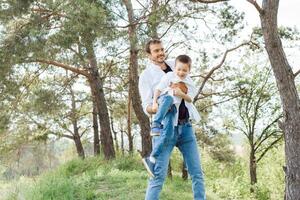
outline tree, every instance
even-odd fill
[[[277,102],[276,95],[275,84],[271,81],[270,72],[271,69],[266,68],[260,69],[254,66],[245,66],[241,73],[236,76],[242,78],[236,78],[237,82],[236,84],[239,89],[240,96],[236,100],[233,109],[238,113],[238,118],[232,119],[232,127],[246,136],[248,144],[250,148],[249,161],[250,182],[252,186],[249,190],[254,193],[254,186],[257,182],[257,167],[262,158],[266,155],[266,153],[279,143],[283,137],[282,131],[278,128],[277,123],[282,116],[280,111],[280,107]],[[247,79],[241,76],[247,72]]]
[[[285,145],[286,169],[285,171],[286,175],[286,189],[285,198],[288,200],[293,200],[300,199],[300,145],[299,147],[300,139],[300,105],[299,96],[295,84],[295,78],[298,73],[294,74],[284,52],[284,51],[278,31],[277,20],[279,0],[262,0],[262,8],[255,0],[247,0],[255,6],[260,15],[262,31],[264,37],[265,45],[273,71],[275,77],[281,100],[283,111],[283,120],[278,124],[284,133]]]
[[[1,22],[3,22],[5,32],[3,41],[1,41],[1,53],[0,51],[1,64],[7,69],[14,67],[18,67],[22,64],[35,63],[42,65],[50,65],[68,70],[83,76],[88,80],[94,100],[96,104],[101,130],[100,136],[104,155],[106,159],[114,158],[115,156],[107,106],[103,87],[105,78],[100,75],[98,67],[100,67],[96,58],[95,51],[95,46],[98,40],[108,40],[111,35],[113,18],[110,14],[109,9],[110,4],[106,2],[84,1],[73,2],[73,1],[64,2],[60,1],[46,1],[42,3],[39,1],[30,0],[25,3],[23,1],[9,2],[7,6],[1,7]]]
[[[87,96],[83,92],[74,90],[74,85],[76,82],[76,76],[70,78],[68,74],[61,77],[57,76],[54,80],[52,79],[39,80],[28,88],[27,95],[19,106],[22,110],[19,111],[23,114],[19,117],[22,119],[30,126],[35,127],[40,133],[34,136],[34,139],[47,139],[51,134],[59,138],[63,137],[71,140],[74,142],[78,156],[85,159],[85,155],[82,143],[82,139],[85,134],[90,128],[85,117],[91,113],[86,110],[91,107],[86,103]]]
[[[262,0],[262,6],[259,5],[256,0],[246,0],[249,2],[256,8],[260,16],[261,24],[265,45],[276,81],[281,100],[283,111],[283,120],[279,122],[279,126],[284,133],[285,145],[286,167],[285,171],[286,175],[286,191],[285,198],[288,200],[300,199],[300,146],[298,145],[300,142],[300,111],[299,113],[300,105],[299,96],[295,84],[295,77],[300,73],[296,72],[294,74],[284,52],[281,40],[279,36],[277,21],[278,10],[279,4],[279,0]],[[229,0],[191,0],[192,2],[209,3],[226,2]]]

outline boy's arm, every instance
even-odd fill
[[[158,85],[156,86],[153,97],[152,107],[152,111],[155,113],[156,113],[158,109],[158,105],[157,100],[163,90],[168,87],[169,83],[169,81],[168,74],[165,74],[162,78]]]
[[[191,103],[192,102],[192,98],[188,95],[190,94],[186,94],[181,91],[177,86],[175,89],[174,87],[174,95],[178,97],[181,97],[183,99],[187,102]]]
[[[174,95],[182,98],[187,102],[192,103],[192,102],[195,97],[197,93],[197,90],[195,85],[191,78],[188,75],[186,85],[188,87],[188,91],[187,94],[184,93],[179,89],[174,90]]]

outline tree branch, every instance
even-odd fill
[[[226,50],[220,63],[211,69],[206,76],[203,81],[199,89],[198,90],[197,95],[195,97],[193,102],[195,103],[199,98],[199,96],[203,89],[206,83],[213,73],[223,65],[227,56],[229,52],[233,51],[245,45],[250,45],[248,44],[252,43],[250,38],[250,41],[246,42],[243,43],[233,48]]]
[[[88,128],[87,126],[83,132],[82,130],[82,133],[80,135],[80,139],[91,127],[92,126],[88,126]]]
[[[281,118],[282,118],[282,115],[279,115],[279,116],[275,118],[272,122],[265,127],[259,137],[256,141],[255,143],[256,147],[257,149],[265,139],[263,140],[261,139],[265,136],[263,135],[266,135],[268,130]]]
[[[230,77],[219,78],[221,79],[216,79],[212,77],[209,77],[209,79],[213,80],[211,81],[219,82],[224,81]],[[189,76],[192,78],[196,78],[199,77],[204,78],[207,76],[200,74],[196,75]]]
[[[294,74],[294,78],[300,73],[300,69]]]
[[[87,70],[86,69],[82,69],[72,66],[62,63],[55,61],[46,60],[42,59],[36,59],[35,62],[36,62],[52,65],[68,70],[78,74],[80,74],[86,77],[90,76],[89,75]]]
[[[200,3],[205,3],[209,4],[210,3],[225,2],[230,1],[228,0],[191,0],[191,2]]]
[[[257,10],[260,14],[261,16],[264,12],[264,10],[260,7],[256,1],[257,0],[247,0],[248,2],[254,5]]]
[[[261,160],[266,153],[278,142],[282,139],[283,135],[281,135],[281,136],[271,143],[263,152],[259,157],[257,160],[257,163]]]
[[[224,103],[239,97],[239,94],[238,96],[234,96],[229,98],[222,101],[211,104],[204,107],[199,110],[200,112],[204,110],[209,107]]]
[[[68,138],[74,140],[74,137],[69,135],[63,134],[52,134],[54,135],[63,137]]]

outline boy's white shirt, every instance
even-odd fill
[[[147,65],[147,66],[145,70],[141,73],[139,80],[139,90],[141,97],[143,110],[149,117],[150,115],[146,110],[147,106],[152,105],[153,98],[155,89],[162,80],[164,76],[167,76],[170,72],[166,74],[159,66],[151,62]],[[200,119],[200,116],[197,110],[193,104],[191,103],[185,102],[185,104],[188,110],[189,110],[190,118],[196,121],[197,123]],[[192,80],[189,76],[188,78],[191,82],[192,84],[191,90],[188,85],[188,95],[193,99],[195,96],[197,92]],[[169,61],[165,61],[167,65],[171,67],[173,71],[175,66],[175,61],[171,61],[167,60]],[[176,126],[178,120],[174,120],[176,122]],[[176,117],[178,118],[178,111]]]
[[[171,83],[173,83],[184,82],[188,89],[187,94],[192,100],[196,96],[197,92],[196,88],[190,76],[186,76],[184,79],[180,79],[176,74],[176,73],[172,71],[173,72],[169,72],[163,76],[160,82],[157,86],[156,89],[161,91],[161,95],[167,93],[173,97],[175,106],[176,106],[177,110],[178,111],[179,111],[179,107],[182,100],[182,98],[173,95],[173,90],[174,89],[170,88]],[[200,117],[199,113],[193,103],[192,103],[185,101],[185,105],[189,111],[190,119],[197,121],[195,122],[200,122]],[[178,119],[179,115],[179,112],[176,112],[175,119]],[[177,125],[178,120],[174,120],[174,125]]]

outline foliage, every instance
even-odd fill
[[[105,161],[102,157],[94,158],[88,158],[84,160],[78,159],[73,160],[60,167],[56,170],[42,175],[35,182],[29,179],[20,179],[19,184],[14,183],[13,189],[8,189],[11,199],[19,195],[25,195],[26,199],[31,199],[35,200],[42,199],[100,199],[104,200],[109,199],[115,199],[119,200],[128,199],[144,199],[147,182],[147,175],[137,155],[120,157],[112,161]],[[205,175],[205,181],[208,200],[234,199],[253,200],[260,200],[269,199],[273,200],[282,199],[284,183],[284,178],[281,166],[284,162],[282,145],[279,149],[272,149],[272,153],[265,157],[259,168],[259,178],[269,183],[267,184],[256,184],[257,189],[254,194],[250,194],[249,189],[248,176],[246,168],[248,162],[243,158],[239,158],[232,164],[228,165],[213,159],[206,151],[202,151],[202,162]],[[180,177],[181,170],[177,164],[181,162],[179,153],[176,149],[172,156],[173,170],[173,180],[167,179],[161,195],[161,199],[172,200],[179,196],[184,200],[192,199],[191,180],[183,181]],[[268,165],[270,161],[274,162],[272,166]],[[26,186],[22,183],[26,182]]]

